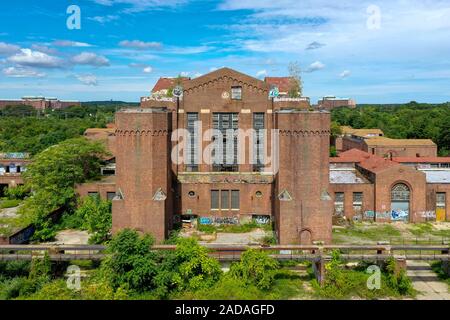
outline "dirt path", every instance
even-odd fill
[[[448,286],[445,282],[439,280],[438,276],[433,272],[429,263],[420,261],[407,261],[407,274],[412,281],[414,289],[415,289],[419,292],[417,296],[417,300],[450,300],[450,295],[449,291]]]

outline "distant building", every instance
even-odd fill
[[[358,149],[370,153],[370,154],[391,159],[395,157],[437,157],[437,146],[431,139],[392,139],[384,136],[384,133],[379,129],[354,129],[347,126],[342,126],[342,135],[336,138],[335,141],[336,150],[339,152],[345,151],[353,149]]]
[[[331,110],[335,108],[342,107],[356,108],[356,103],[353,99],[347,98],[340,98],[333,96],[327,96],[322,98],[322,99],[318,101],[318,108],[320,109]]]
[[[334,217],[357,220],[378,221],[402,221],[413,222],[450,220],[450,158],[440,157],[425,157],[421,158],[407,157],[388,159],[359,150],[354,149],[343,152],[337,158],[330,158],[330,188],[334,203]]]
[[[13,187],[23,184],[23,179],[21,176],[22,172],[26,171],[27,166],[31,161],[28,153],[0,153],[0,197],[4,196],[5,189],[9,187]]]
[[[334,144],[338,153],[343,151],[348,150],[355,148],[362,150],[361,141],[368,138],[379,137],[383,137],[384,135],[383,131],[379,129],[355,129],[351,127],[347,126],[342,126],[341,129],[342,132],[340,136],[336,137],[335,138]]]
[[[62,109],[66,108],[70,106],[81,106],[80,101],[59,100],[53,97],[35,96],[25,96],[21,98],[23,99],[11,100],[0,99],[0,110],[8,106],[16,106],[25,105],[30,106],[37,110],[41,110],[41,111],[49,109]]]

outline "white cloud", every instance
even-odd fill
[[[8,62],[17,64],[23,66],[37,67],[44,68],[57,68],[62,66],[63,62],[60,58],[37,51],[34,51],[30,49],[21,49],[20,52],[12,56],[7,59]]]
[[[143,70],[144,73],[151,73],[153,71],[152,67],[148,66],[149,67],[145,67]]]
[[[143,73],[151,73],[153,72],[153,68],[150,66],[146,64],[138,63],[131,63],[128,65],[132,68],[134,68],[141,69]]]
[[[53,42],[53,45],[60,47],[92,47],[92,45],[87,43],[82,42],[78,42],[69,40],[57,40]]]
[[[88,20],[94,21],[100,23],[100,24],[104,24],[113,21],[118,20],[120,17],[117,15],[108,15],[104,16],[100,16],[88,17]]]
[[[348,78],[351,74],[351,71],[347,70],[343,71],[343,72],[339,74],[339,77],[342,79]]]
[[[98,80],[96,76],[92,74],[86,74],[82,75],[75,75],[75,76],[79,81],[88,86],[97,86],[98,84]]]
[[[263,69],[265,70],[261,70],[256,73],[256,77],[258,78],[267,76],[268,74],[267,70]]]
[[[162,45],[160,42],[146,42],[138,40],[124,40],[119,43],[119,45],[123,47],[136,49],[140,50],[157,49],[161,49]]]
[[[108,66],[110,65],[109,61],[106,57],[90,52],[83,52],[78,55],[74,56],[71,60],[74,64],[83,65],[88,65],[100,67],[103,66]]]
[[[181,71],[179,75],[182,77],[188,77],[190,73],[190,72],[183,71],[182,73]]]
[[[101,5],[110,6],[117,5],[115,4],[127,5],[127,9],[124,10],[124,12],[129,13],[147,11],[152,10],[156,10],[165,7],[174,7],[185,4],[189,1],[186,0],[92,0],[96,3]]]
[[[197,78],[202,76],[203,74],[198,72],[194,74],[193,77],[193,78]]]
[[[37,44],[33,44],[31,47],[31,49],[48,54],[53,55],[57,53],[57,50],[51,48],[45,45]]]
[[[165,51],[166,53],[183,55],[204,53],[211,50],[215,48],[208,46],[193,46],[191,47],[167,47]]]
[[[0,55],[7,55],[15,53],[19,51],[20,49],[20,47],[16,45],[6,43],[2,42],[0,42]]]
[[[317,62],[314,62],[304,71],[309,73],[317,71],[325,68],[325,64],[319,61],[315,61]]]
[[[3,69],[3,74],[8,77],[21,78],[37,78],[44,77],[47,75],[44,73],[35,71],[35,70],[23,68],[12,67],[8,67],[8,68]]]

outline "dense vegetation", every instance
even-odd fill
[[[391,138],[424,139],[432,139],[438,146],[440,156],[450,155],[450,103],[442,104],[419,104],[415,102],[402,105],[363,105],[355,109],[343,108],[337,108],[332,111],[332,118],[336,125],[348,125],[354,128],[379,128],[384,132],[386,136]]]
[[[107,153],[101,143],[96,142],[92,142],[84,138],[77,138],[64,141],[57,145],[50,147],[38,154],[23,175],[25,182],[25,187],[33,191],[32,196],[28,197],[18,211],[20,218],[21,225],[26,226],[33,223],[36,227],[36,231],[34,235],[35,240],[49,240],[54,237],[55,231],[52,227],[52,223],[48,216],[51,212],[61,207],[66,207],[68,211],[75,206],[75,186],[80,183],[98,178],[100,174],[101,159]]]
[[[208,255],[208,249],[199,245],[195,240],[188,238],[176,239],[177,247],[175,251],[151,251],[154,240],[150,235],[139,235],[136,231],[124,230],[112,239],[107,248],[108,256],[100,263],[72,261],[72,265],[78,265],[88,277],[81,279],[80,287],[70,288],[63,276],[69,265],[63,262],[51,263],[46,256],[37,257],[31,262],[0,262],[0,299],[83,299],[88,300],[99,299],[268,299],[311,298],[341,298],[360,297],[370,299],[382,297],[397,297],[414,295],[410,282],[403,271],[397,271],[394,260],[388,262],[381,275],[381,288],[374,290],[367,289],[366,283],[370,275],[365,270],[367,266],[363,264],[355,269],[346,269],[336,252],[331,262],[326,265],[327,275],[325,284],[320,288],[311,271],[302,276],[288,269],[298,266],[298,262],[279,263],[262,251],[251,249],[243,253],[240,261],[231,264],[229,271],[223,271],[218,261]]]
[[[82,106],[73,106],[60,110],[48,111],[44,113],[38,112],[31,107],[27,106],[11,106],[0,110],[0,152],[25,152],[35,155],[49,147],[65,140],[83,135],[86,129],[96,127],[100,128],[105,127],[107,123],[113,121],[115,111],[125,106],[125,104],[117,104],[111,103],[106,105],[102,104],[87,103]]]

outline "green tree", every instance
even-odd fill
[[[154,287],[154,278],[158,271],[158,265],[160,261],[160,255],[158,252],[151,250],[154,240],[150,235],[141,236],[134,230],[125,229],[117,234],[110,242],[108,246],[108,253],[110,254],[102,263],[101,272],[108,281],[114,290],[121,288],[127,288],[134,291],[140,292],[152,290]]]
[[[75,185],[89,180],[98,178],[100,174],[100,169],[101,159],[106,153],[103,144],[96,142],[91,142],[84,138],[77,138],[67,140],[55,146],[50,147],[37,155],[24,174],[25,186],[33,191],[32,196],[26,199],[24,204],[19,210],[20,218],[23,225],[34,224],[36,227],[35,239],[40,240],[47,240],[52,238],[54,234],[50,231],[52,223],[49,221],[48,216],[52,211],[64,206],[71,207],[74,205],[75,191]]]
[[[80,206],[75,210],[74,216],[76,216],[77,220],[81,222],[80,228],[88,231],[91,235],[89,242],[95,244],[100,244],[110,239],[110,233],[112,226],[112,222],[111,201],[103,200],[98,197],[87,196],[81,200]]]
[[[196,290],[210,287],[218,281],[222,273],[219,262],[216,259],[209,257],[209,253],[208,249],[198,244],[197,240],[190,238],[186,239],[181,239],[178,241],[177,248],[175,252],[175,257],[178,269],[173,278],[173,282],[177,284],[179,290]]]

